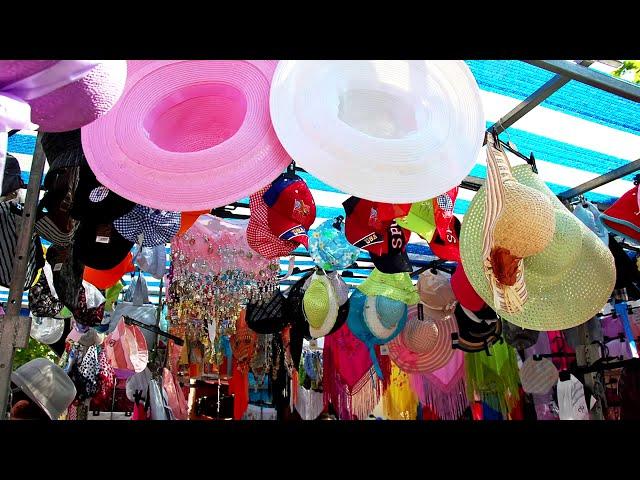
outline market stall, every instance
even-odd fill
[[[0,323],[0,406],[19,419],[34,403],[53,419],[87,419],[101,411],[136,420],[214,420],[218,419],[349,420],[629,419],[638,416],[638,317],[634,312],[640,296],[636,245],[640,242],[637,191],[629,176],[640,163],[606,159],[615,168],[572,185],[550,155],[520,152],[516,144],[538,141],[510,127],[555,93],[581,82],[622,98],[626,114],[638,106],[640,88],[588,69],[594,62],[534,62],[526,68],[555,73],[506,114],[488,122],[487,99],[500,89],[489,69],[499,64],[455,61],[253,61],[1,61],[0,94],[13,102],[6,125],[11,155],[2,151],[0,285],[8,289]],[[15,348],[24,348],[29,336],[52,347],[57,361],[36,359],[11,371]],[[28,178],[21,178],[19,138],[29,138],[28,130],[38,130]],[[540,130],[541,118],[577,123],[544,111],[527,125]],[[636,125],[620,120],[617,126],[631,138],[639,133]]]

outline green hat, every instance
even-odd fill
[[[412,282],[409,274],[405,272],[392,274],[385,274],[374,268],[372,272],[366,280],[357,287],[361,292],[368,296],[384,296],[404,303],[408,305],[416,305],[419,301],[419,295],[416,287]]]
[[[123,282],[119,281],[105,291],[105,311],[110,312],[114,310],[114,304],[117,300],[120,293],[124,287]]]
[[[410,211],[407,215],[396,219],[397,224],[402,227],[416,233],[428,242],[432,240],[434,234],[436,229],[433,204],[433,199],[423,201],[412,204]]]
[[[614,259],[607,247],[584,224],[568,211],[538,175],[534,174],[528,165],[520,165],[513,168],[513,175],[521,183],[537,190],[549,197],[554,207],[556,227],[552,241],[542,252],[524,259],[524,272],[528,295],[522,312],[515,314],[497,312],[506,320],[520,327],[538,331],[561,330],[580,325],[594,316],[607,302],[615,284],[615,272]],[[464,218],[460,236],[460,250],[463,267],[474,290],[495,310],[494,299],[483,269],[483,228],[486,192],[484,185],[474,197]],[[528,215],[525,210],[521,215]]]
[[[317,272],[313,274],[310,284],[303,296],[303,309],[305,317],[309,325],[310,336],[314,338],[323,337],[330,333],[337,320],[339,311],[339,307],[336,293],[332,284],[325,274],[318,274]]]

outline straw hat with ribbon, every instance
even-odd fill
[[[552,240],[555,229],[555,218],[550,200],[542,193],[518,182],[513,176],[508,158],[502,149],[496,135],[487,133],[487,175],[483,232],[483,264],[485,275],[491,285],[496,309],[508,313],[520,313],[527,298],[524,274],[523,259],[542,252]]]
[[[553,239],[541,253],[524,259],[523,263],[526,273],[528,299],[520,313],[499,312],[504,319],[523,328],[542,331],[566,329],[583,323],[596,314],[607,302],[615,282],[614,260],[609,250],[584,224],[568,211],[541,179],[528,165],[520,165],[513,168],[513,176],[518,182],[543,194],[551,201],[555,214],[555,229]],[[461,232],[461,256],[465,272],[475,291],[495,310],[498,306],[491,285],[484,273],[485,259],[483,255],[485,206],[487,188],[483,186],[475,196],[466,212]],[[530,205],[519,213],[526,220],[530,215],[532,209]],[[524,229],[524,237],[529,235]]]

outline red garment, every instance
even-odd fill
[[[521,387],[519,390],[519,399],[515,405],[509,413],[509,420],[524,420],[524,398],[525,392]]]
[[[425,421],[435,420],[439,420],[439,418],[435,411],[428,406],[426,405],[422,405],[422,420]]]
[[[560,352],[570,354],[575,353],[574,349],[567,343],[562,332],[563,331],[548,331],[547,333],[551,350],[551,353],[558,353]],[[575,357],[552,357],[551,360],[559,371],[568,370],[575,361]]]
[[[484,420],[482,419],[484,418],[483,411],[483,406],[482,402],[478,401],[472,403],[471,407],[472,415],[472,419],[476,421]]]
[[[148,420],[148,413],[145,409],[144,405],[142,402],[134,405],[133,415],[132,416],[132,420]]]
[[[232,376],[229,382],[229,394],[234,396],[234,420],[241,420],[249,405],[249,389],[248,370],[240,370],[234,361]]]

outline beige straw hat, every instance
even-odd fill
[[[555,231],[552,241],[541,253],[525,258],[523,262],[528,299],[520,313],[499,312],[504,319],[520,327],[541,331],[567,329],[581,324],[593,317],[607,302],[615,284],[615,270],[614,259],[608,248],[584,224],[568,211],[538,175],[534,174],[529,165],[520,165],[513,168],[513,175],[518,182],[543,194],[550,199],[555,215]],[[474,197],[465,216],[460,235],[460,248],[462,262],[470,283],[483,300],[496,310],[494,295],[484,270],[483,243],[486,189],[484,185]],[[531,209],[520,212],[526,219],[531,213]]]

